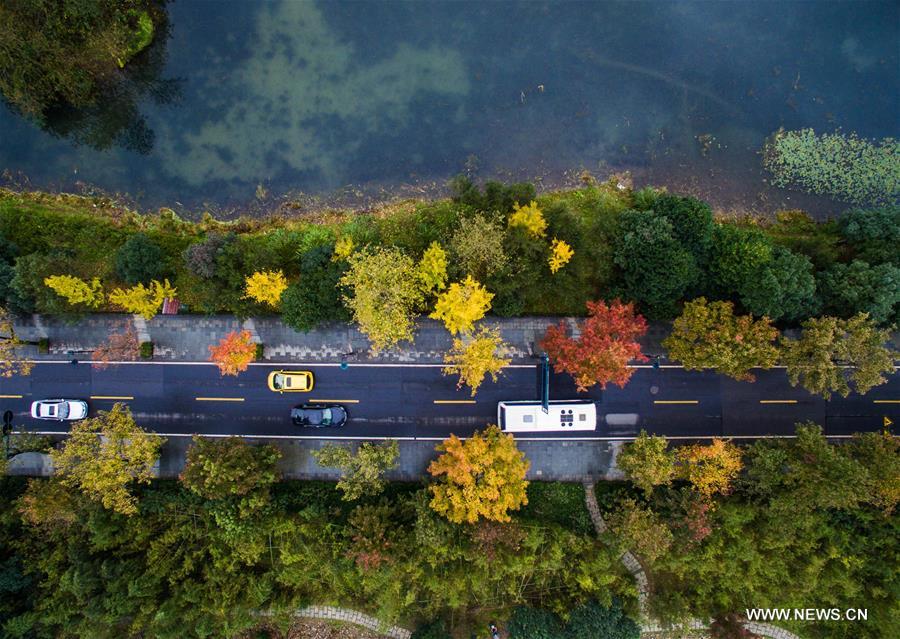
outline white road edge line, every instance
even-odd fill
[[[153,434],[164,437],[193,437],[197,435],[201,437],[218,438],[238,437],[248,439],[324,440],[360,440],[364,441],[385,440],[410,441],[444,441],[447,437],[414,437],[360,436],[315,436],[269,435],[222,434],[180,433],[157,433]],[[519,437],[518,441],[526,442],[531,441],[557,441],[561,442],[582,441],[604,441],[615,442],[636,440],[635,435],[625,437],[571,437],[567,438],[549,437]],[[674,436],[666,437],[667,440],[730,439],[738,440],[743,439],[794,439],[797,435],[769,435],[749,436],[697,435],[695,436]],[[15,434],[28,433],[43,435],[68,435],[66,431],[14,431]],[[826,439],[850,439],[853,435],[826,435]],[[470,437],[459,437],[464,440]]]
[[[348,368],[444,368],[446,364],[436,363],[377,363],[373,362],[357,363],[348,362]],[[328,362],[296,362],[292,361],[284,362],[268,361],[264,362],[250,362],[249,367],[304,367],[308,368],[319,367],[339,368],[342,363]],[[216,366],[216,364],[206,361],[164,361],[148,360],[146,361],[109,361],[108,365],[168,365],[197,366]],[[25,360],[34,364],[59,364],[71,365],[71,360]],[[539,364],[534,364],[510,364],[504,368],[523,369],[535,369]],[[684,369],[684,365],[662,364],[658,369]],[[636,365],[629,364],[626,368],[637,369],[651,369],[656,367],[644,364]],[[78,360],[80,364],[92,364],[91,359]],[[786,369],[785,365],[775,365],[771,369]],[[848,365],[841,365],[837,368],[855,368]],[[696,372],[716,372],[709,369],[704,369]],[[900,365],[895,365],[894,370],[900,370]],[[754,368],[751,370],[770,370],[766,369]]]

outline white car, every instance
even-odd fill
[[[39,419],[63,421],[68,420],[78,420],[86,418],[88,413],[88,406],[86,402],[82,400],[60,399],[47,399],[33,402],[31,406],[31,417]]]

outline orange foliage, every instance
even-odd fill
[[[209,346],[211,361],[217,364],[222,375],[235,375],[246,370],[251,362],[255,359],[256,351],[256,346],[249,331],[244,330],[239,333],[234,331],[225,336],[218,344]]]

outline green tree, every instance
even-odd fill
[[[342,491],[344,500],[353,501],[367,495],[376,495],[383,491],[385,485],[384,472],[398,467],[399,447],[396,440],[390,440],[377,445],[367,442],[360,444],[355,453],[345,446],[329,444],[312,453],[319,466],[340,468],[342,475],[336,486]]]
[[[504,247],[504,239],[506,230],[498,220],[481,214],[468,218],[461,218],[457,229],[451,238],[450,248],[462,276],[470,275],[479,281],[485,281],[490,276],[500,273],[507,266],[509,259]]]
[[[849,454],[866,468],[869,477],[867,501],[881,510],[887,515],[891,515],[900,501],[900,439],[885,431],[880,433],[871,432],[854,434],[849,447]]]
[[[51,451],[54,467],[63,484],[78,489],[91,499],[100,502],[106,508],[125,515],[131,515],[137,512],[137,498],[128,490],[132,482],[148,484],[153,476],[153,467],[159,455],[159,451],[165,440],[156,435],[143,431],[135,422],[128,407],[117,402],[110,411],[100,411],[96,417],[74,422],[70,431],[70,435],[61,448]]]
[[[333,260],[333,246],[328,245],[312,247],[300,255],[301,276],[298,282],[290,284],[282,295],[281,302],[282,321],[296,330],[307,333],[327,321],[342,322],[351,320],[351,315],[341,300],[347,292],[340,283],[348,267],[346,260]]]
[[[742,305],[751,313],[758,316],[765,316],[774,321],[781,319],[792,321],[808,317],[818,311],[818,301],[816,297],[816,283],[812,262],[805,256],[796,254],[777,245],[772,252],[772,259],[760,268],[754,277],[742,284],[738,291]]]
[[[632,443],[626,444],[616,458],[616,464],[636,486],[644,491],[647,496],[651,495],[655,486],[662,485],[669,485],[675,476],[675,455],[667,449],[667,440],[661,436],[652,436],[642,429],[637,438]]]
[[[673,316],[676,311],[676,304],[696,282],[700,273],[695,260],[687,248],[680,244],[668,219],[650,212],[626,211],[619,215],[618,227],[613,246],[613,256],[620,273],[622,298],[628,301],[636,301],[644,314],[651,319],[661,319]]]
[[[210,500],[223,499],[230,496],[242,496],[255,491],[266,490],[281,477],[276,465],[282,454],[272,445],[251,445],[241,438],[231,437],[221,439],[205,438],[195,435],[192,446],[188,449],[185,466],[179,478],[186,488],[198,495]]]
[[[900,206],[892,205],[869,209],[852,209],[843,213],[838,221],[841,234],[852,247],[855,257],[871,264],[891,263],[900,268],[900,251],[896,250],[900,242]]]
[[[735,316],[733,304],[729,302],[709,302],[702,297],[685,304],[682,316],[674,321],[672,332],[663,342],[670,358],[680,361],[688,370],[700,370],[710,368],[739,380],[751,381],[756,378],[749,372],[753,368],[771,368],[777,362],[778,351],[774,343],[778,332],[765,317],[757,321],[750,316]]]
[[[441,455],[429,464],[428,471],[436,481],[428,487],[432,494],[431,507],[454,523],[476,523],[480,518],[505,522],[510,521],[509,511],[517,509],[528,503],[526,491],[528,484],[525,478],[529,463],[518,449],[512,436],[501,432],[498,427],[492,425],[483,431],[477,432],[464,442],[453,434],[435,448]]]
[[[151,280],[160,280],[169,275],[165,268],[164,256],[161,248],[144,233],[135,233],[129,237],[116,253],[115,260],[116,273],[124,282],[130,285],[141,283],[149,284]]]
[[[818,287],[824,302],[824,309],[826,313],[840,317],[847,317],[859,313],[867,313],[872,320],[879,324],[889,323],[895,315],[897,305],[900,301],[900,268],[888,263],[874,266],[860,260],[854,260],[849,264],[836,264],[819,275]]]
[[[565,637],[569,639],[639,639],[641,635],[641,628],[636,622],[625,614],[620,603],[614,599],[610,605],[602,605],[596,601],[589,601],[573,610],[568,620]]]
[[[513,611],[507,625],[507,629],[510,639],[565,639],[564,624],[558,616],[550,611],[528,606],[518,606]]]
[[[721,292],[728,295],[752,290],[755,278],[772,260],[773,247],[767,236],[758,228],[739,226],[732,224],[719,224],[715,229],[709,267],[715,287]]]
[[[692,197],[685,197],[664,193],[656,197],[651,208],[654,212],[664,217],[670,222],[675,236],[679,243],[686,248],[693,254],[699,265],[705,264],[712,241],[713,232],[715,227],[711,207],[706,203]]]
[[[357,252],[348,259],[350,268],[339,282],[353,292],[343,298],[360,329],[370,339],[372,351],[377,353],[402,341],[412,339],[414,331],[415,308],[420,304],[423,296],[413,261],[398,250],[381,247]]]
[[[811,393],[819,394],[827,399],[835,392],[845,397],[853,390],[862,395],[874,387],[888,382],[886,376],[893,373],[896,354],[887,346],[891,338],[888,330],[880,330],[865,314],[861,313],[847,320],[830,317],[812,318],[803,323],[803,328],[799,339],[782,338],[781,343],[781,361],[786,366],[788,378],[793,386],[801,385]]]
[[[632,499],[623,499],[618,502],[613,510],[605,518],[617,544],[623,552],[629,550],[635,553],[647,567],[651,566],[668,551],[673,542],[673,536],[663,519],[650,508],[641,505]]]

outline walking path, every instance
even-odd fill
[[[620,561],[635,579],[638,590],[638,597],[642,620],[642,634],[649,635],[656,633],[664,633],[671,629],[651,619],[648,608],[649,584],[645,571],[638,560],[629,550],[621,556]],[[593,482],[587,481],[583,482],[585,492],[585,502],[596,531],[598,535],[605,533],[608,527],[602,516],[596,497]],[[774,625],[747,621],[743,624],[746,629],[755,634],[772,639],[801,639],[796,634]],[[687,623],[687,630],[703,630],[709,627],[709,622],[693,619]]]
[[[311,606],[300,610],[296,614],[297,616],[330,621],[340,621],[354,624],[379,633],[392,639],[410,639],[412,632],[396,625],[386,628],[375,618],[364,613],[350,609],[327,606]]]
[[[308,333],[301,333],[284,324],[278,316],[259,317],[246,320],[227,315],[159,315],[148,321],[125,314],[100,313],[87,315],[74,324],[57,317],[35,315],[17,318],[13,325],[20,340],[37,342],[43,338],[49,341],[49,352],[41,353],[36,345],[25,347],[25,352],[35,359],[88,359],[91,352],[111,335],[133,327],[140,340],[154,343],[154,360],[175,361],[208,361],[210,347],[231,331],[249,330],[255,339],[264,345],[264,358],[269,361],[318,361],[337,362],[344,358],[353,363],[442,363],[444,355],[452,345],[453,338],[440,322],[425,318],[418,320],[415,339],[373,356],[369,351],[369,340],[352,325],[340,323],[329,324]],[[482,324],[498,328],[508,345],[515,363],[531,362],[541,352],[538,344],[548,326],[566,320],[556,317],[524,317],[520,318],[487,318]],[[668,324],[660,323],[651,326],[642,342],[645,353],[651,356],[664,355],[660,341],[668,334]]]

